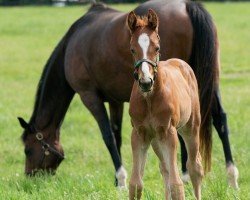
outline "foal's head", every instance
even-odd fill
[[[138,81],[140,87],[143,92],[148,92],[152,90],[154,81],[156,77],[157,66],[159,59],[160,43],[160,39],[158,33],[158,18],[155,12],[151,8],[148,12],[147,16],[139,17],[141,16],[136,16],[134,12],[130,12],[127,18],[127,22],[131,35],[130,47],[135,61],[135,67],[134,76],[136,81]]]
[[[23,133],[22,138],[25,148],[24,152],[26,157],[25,166],[25,173],[28,175],[33,175],[39,171],[44,172],[48,172],[54,174],[56,169],[64,158],[64,153],[61,145],[59,141],[59,131],[50,130],[42,131],[38,131],[35,126],[26,122],[22,118],[18,118],[20,124],[24,129]]]

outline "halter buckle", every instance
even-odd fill
[[[43,140],[43,134],[39,132],[36,134],[37,141],[38,140],[40,141]]]
[[[44,152],[44,153],[46,156],[50,155],[50,153],[48,149],[47,148]]]

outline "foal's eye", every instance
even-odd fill
[[[135,54],[135,51],[132,47],[130,50],[132,54]]]
[[[157,52],[161,51],[160,50],[160,47],[156,47],[155,50]]]

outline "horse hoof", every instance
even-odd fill
[[[237,190],[239,189],[238,182],[239,172],[236,166],[232,163],[230,163],[227,167],[227,174],[228,182],[229,186]]]
[[[182,175],[181,180],[182,178],[183,183],[185,183],[185,184],[189,182],[190,181],[190,177],[188,173],[189,172],[184,172]]]
[[[126,189],[127,187],[126,185],[127,173],[124,167],[122,166],[117,170],[116,175],[117,183],[117,187],[121,189]]]

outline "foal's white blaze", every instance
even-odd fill
[[[139,36],[138,41],[138,42],[140,46],[142,49],[143,55],[143,59],[147,59],[147,53],[150,42],[149,36],[145,33],[143,33]],[[149,71],[149,67],[148,63],[144,62],[142,64],[142,71],[144,75],[144,77],[151,77],[151,75]]]

